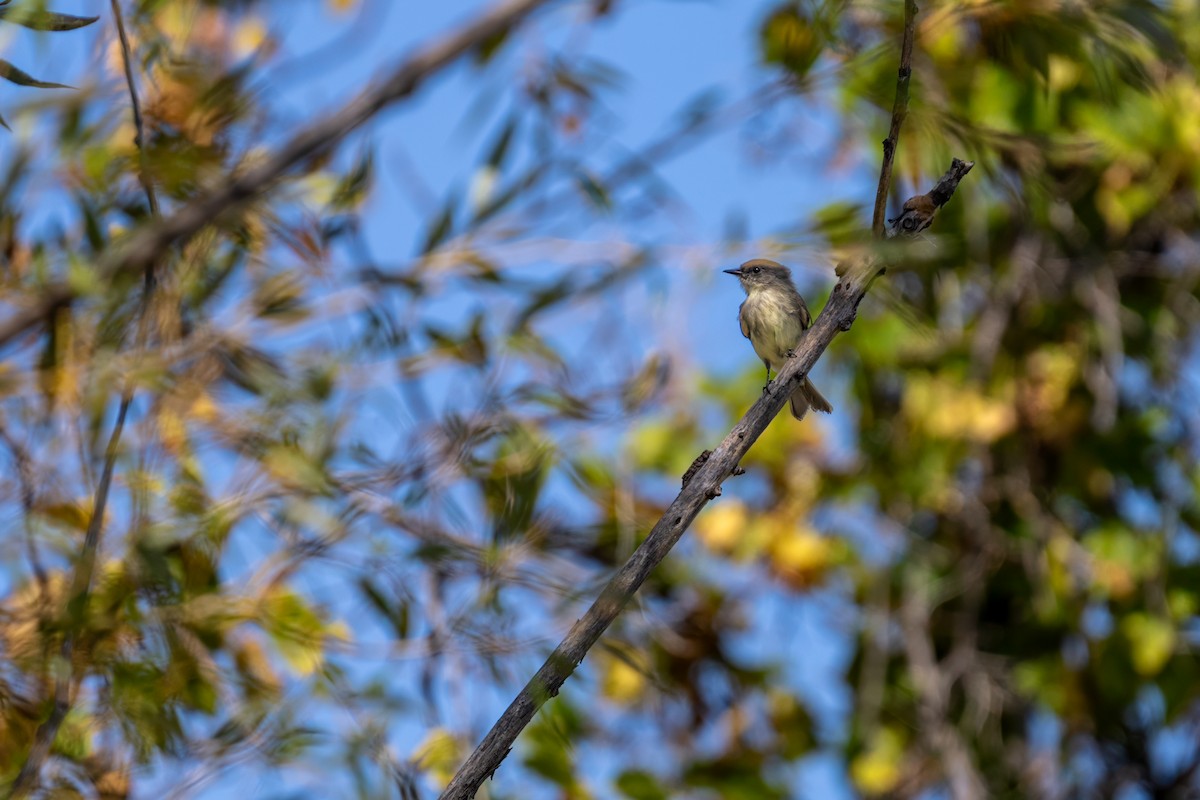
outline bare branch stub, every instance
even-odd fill
[[[975,165],[973,161],[966,161],[954,158],[950,167],[937,183],[927,194],[938,208],[944,206],[951,198],[957,189],[960,182]]]
[[[883,238],[885,229],[885,210],[890,187],[894,158],[902,125],[908,112],[909,86],[912,72],[911,65],[915,36],[917,8],[915,0],[904,0],[904,24],[896,90],[888,136],[883,142],[883,154],[872,219],[872,232],[875,238]]]
[[[707,461],[712,454],[712,451],[706,449],[694,460],[682,477],[682,484],[681,488],[685,488],[694,476]]]

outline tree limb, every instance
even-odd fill
[[[485,780],[493,775],[537,710],[557,692],[653,570],[664,559],[702,509],[712,499],[720,495],[722,482],[736,471],[741,460],[785,404],[838,333],[851,327],[862,299],[878,274],[856,268],[839,271],[840,279],[826,305],[774,381],[713,452],[696,458],[684,479],[683,488],[644,541],[614,575],[598,597],[515,698],[459,769],[442,794],[440,800],[471,800]],[[883,238],[882,212],[890,184],[891,164],[900,127],[907,110],[908,81],[917,9],[914,0],[905,0],[905,27],[895,108],[875,205],[879,224],[873,227],[876,238]],[[959,183],[975,164],[956,159],[931,192],[919,197],[930,222],[935,211],[950,200]],[[910,236],[918,232],[902,226],[899,217],[891,235]]]
[[[388,76],[369,87],[340,109],[321,116],[256,165],[231,176],[161,221],[139,228],[101,257],[96,269],[105,281],[118,275],[143,271],[175,245],[183,243],[222,215],[234,213],[270,189],[289,170],[308,159],[320,154],[386,107],[414,93],[427,79],[486,41],[508,29],[551,0],[506,0],[402,61]],[[0,325],[0,347],[50,315],[54,309],[70,302],[76,295],[67,284],[57,284],[47,288],[34,306],[20,311]]]
[[[778,413],[838,333],[853,323],[857,307],[872,280],[860,270],[849,270],[834,288],[830,300],[769,388],[704,461],[697,460],[685,486],[633,555],[614,575],[595,602],[577,622],[502,715],[458,771],[441,796],[441,800],[467,800],[474,797],[483,782],[494,773],[538,708],[558,693],[559,689],[626,605],[651,572],[662,561],[707,502],[720,494],[722,482],[735,471],[742,458]],[[972,164],[957,160],[937,186],[948,187],[942,201],[947,201]]]

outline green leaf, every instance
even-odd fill
[[[488,165],[497,169],[502,167],[514,134],[517,128],[518,119],[514,113],[508,119],[490,150],[487,160]]]
[[[369,191],[373,173],[373,159],[372,154],[369,150],[364,152],[362,156],[351,172],[342,177],[333,192],[330,207],[336,210],[348,210],[356,207],[361,204]]]
[[[1175,649],[1176,637],[1174,626],[1170,621],[1142,613],[1135,612],[1130,614],[1122,621],[1121,629],[1131,644],[1130,655],[1135,670],[1142,676],[1151,677],[1159,673],[1170,658]]]
[[[458,200],[452,195],[447,201],[441,212],[430,227],[421,250],[423,254],[433,251],[448,238],[453,229],[454,210]]]
[[[385,595],[382,589],[372,580],[365,576],[359,579],[359,586],[372,606],[390,622],[399,639],[407,639],[409,634],[409,606],[407,602],[402,600],[395,600]]]
[[[489,62],[500,50],[509,37],[509,30],[505,28],[486,38],[480,43],[475,51],[474,58],[476,64],[481,66]]]
[[[7,61],[0,59],[0,77],[18,85],[40,88],[61,88],[70,89],[75,88],[68,85],[41,81],[34,78]]]
[[[624,795],[632,800],[666,800],[669,796],[652,774],[642,770],[628,770],[620,775],[615,782],[616,788]]]
[[[577,173],[577,181],[592,204],[603,210],[609,210],[612,206],[612,201],[605,187],[594,177],[585,171]]]
[[[78,29],[96,22],[100,17],[82,17],[23,6],[10,6],[0,9],[0,20],[36,30],[47,31],[66,31]]]
[[[770,64],[779,64],[800,78],[806,75],[820,55],[824,47],[823,35],[814,20],[806,17],[799,7],[784,6],[769,17],[763,25],[761,32],[761,43],[764,60]]]
[[[278,589],[263,599],[259,617],[260,623],[271,638],[279,653],[290,668],[298,675],[310,675],[321,666],[325,658],[324,640],[326,631],[324,620],[303,598],[285,589]]]

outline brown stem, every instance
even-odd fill
[[[971,759],[969,749],[958,731],[946,718],[949,708],[949,686],[934,653],[928,628],[929,607],[920,590],[913,588],[902,606],[900,615],[906,656],[912,681],[916,690],[922,732],[940,759],[947,777],[951,796],[955,800],[980,800],[985,797],[984,784]]]
[[[111,0],[111,5],[121,47],[124,70],[131,102],[132,113],[136,132],[135,143],[138,149],[140,162],[139,179],[146,194],[152,216],[157,219],[161,214],[157,197],[149,171],[147,155],[145,149],[145,136],[143,119],[132,66],[131,50],[124,23],[119,0]]]
[[[26,760],[13,783],[12,798],[23,797],[35,788],[41,767],[49,755],[60,726],[70,708],[72,687],[78,679],[74,666],[74,653],[78,631],[84,625],[104,519],[121,438],[134,393],[134,381],[126,376],[116,419],[106,447],[101,476],[94,493],[92,511],[81,552],[74,569],[67,610],[70,623],[60,649],[60,664],[55,681],[54,706],[50,715],[38,728]],[[147,197],[152,216],[157,220],[160,215],[158,201],[148,170],[144,144],[144,131],[139,99],[132,70],[131,53],[118,0],[111,0],[121,46],[124,67],[137,136],[135,140],[140,155],[139,178]],[[146,335],[146,319],[154,287],[154,269],[157,259],[144,265],[145,282],[138,312],[136,346],[140,348]]]
[[[883,156],[875,201],[872,224],[872,233],[877,238],[884,238],[884,229],[886,205],[889,192],[895,154],[901,127],[908,113],[908,105],[912,55],[915,33],[915,21],[918,10],[915,0],[904,0],[904,25],[896,91],[888,137],[883,142]]]

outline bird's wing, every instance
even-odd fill
[[[740,330],[744,337],[750,338],[749,329],[744,315],[745,301],[739,306],[738,317]]]
[[[803,298],[798,293],[794,296],[797,302],[795,312],[800,320],[802,329],[806,330],[811,326],[812,322],[810,313]]]

